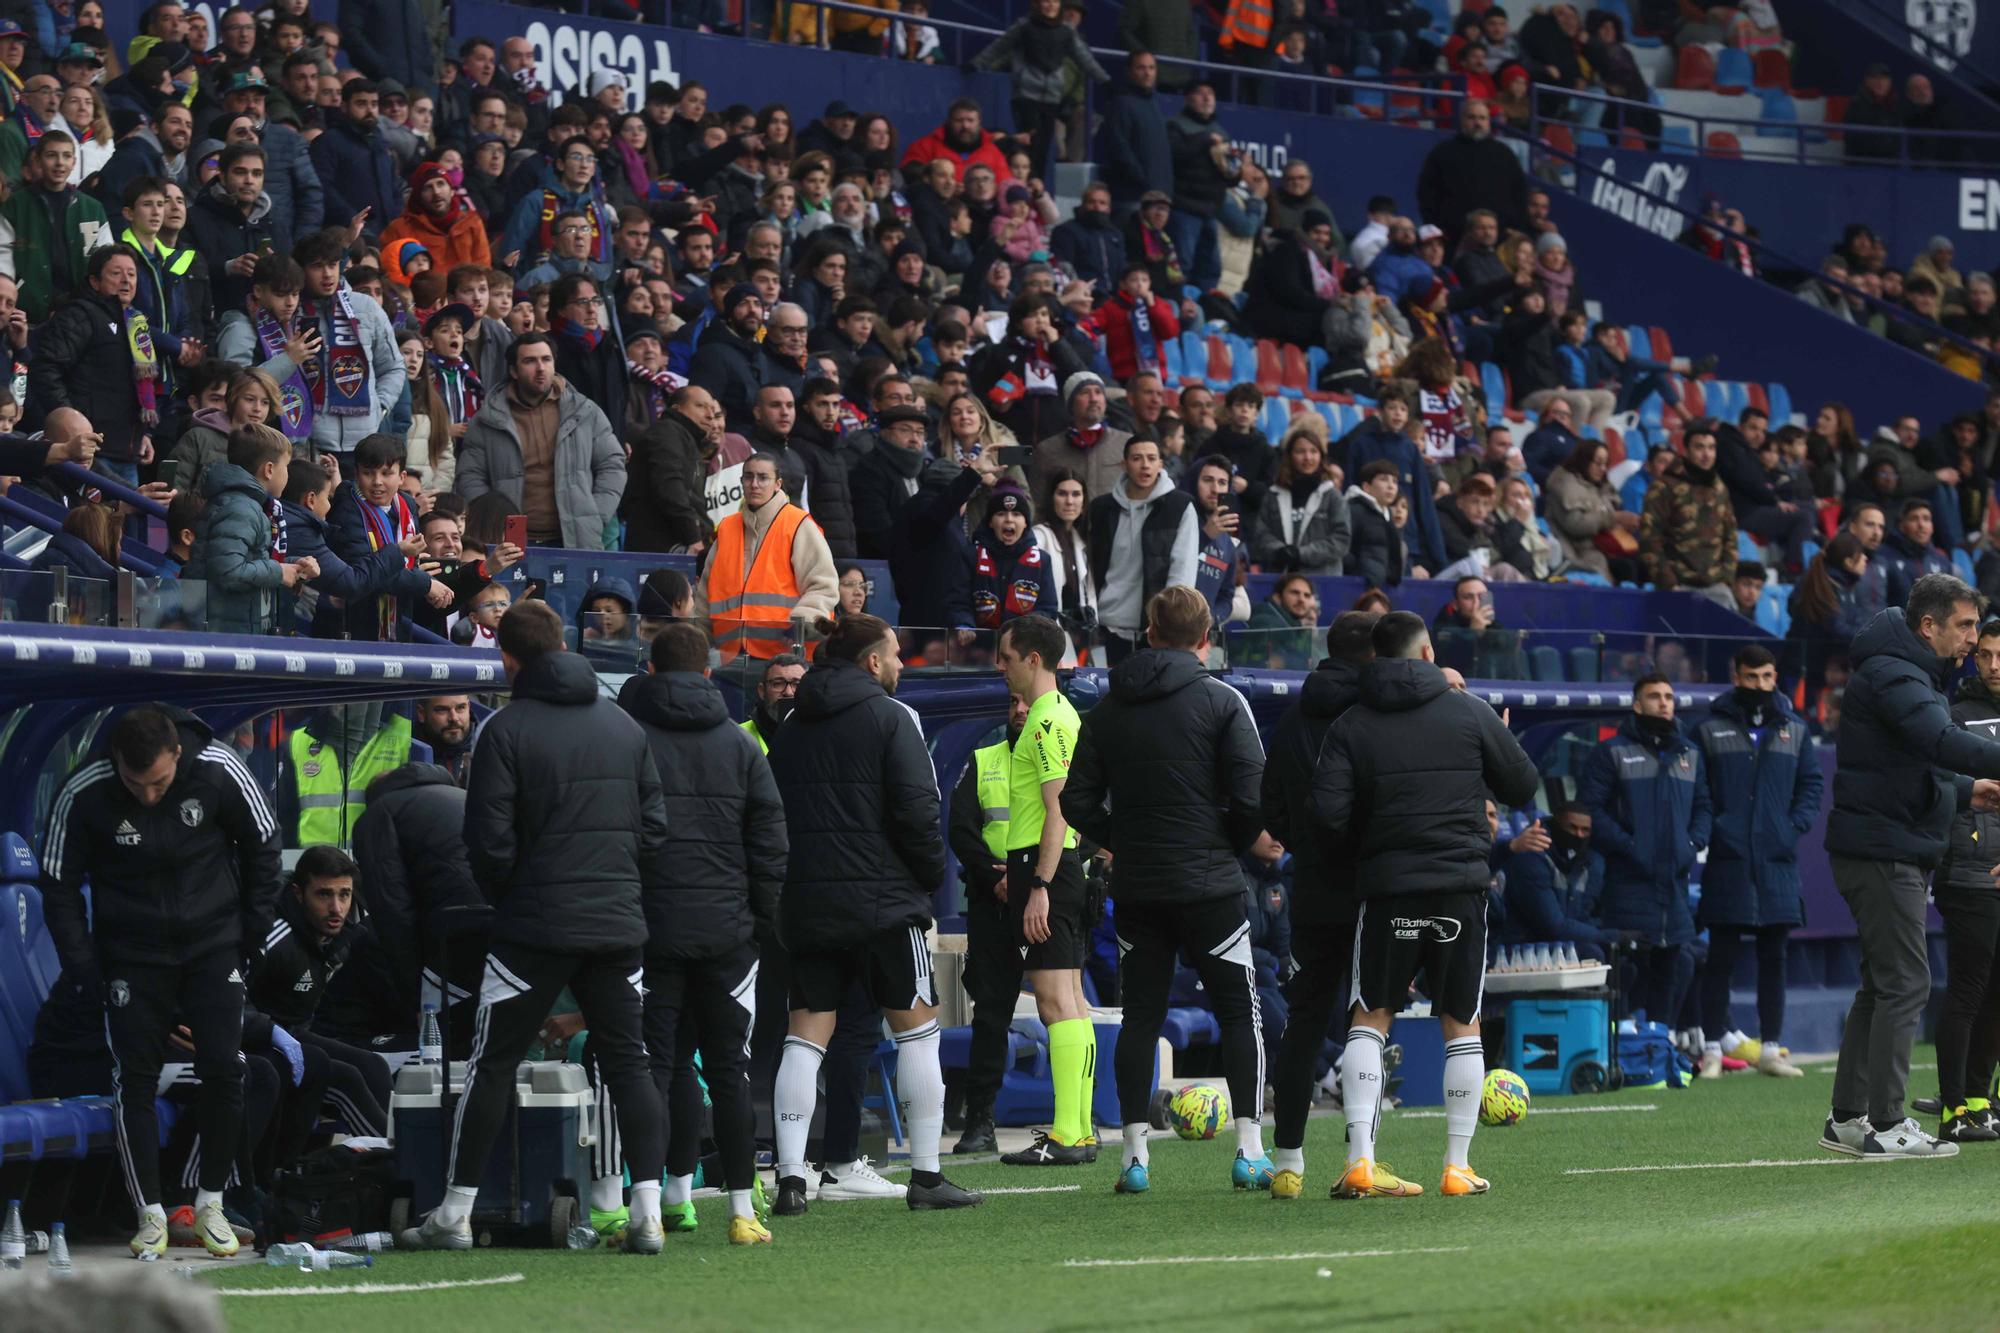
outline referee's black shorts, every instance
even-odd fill
[[[1081,861],[1075,849],[1065,849],[1048,887],[1050,936],[1040,944],[1030,943],[1024,932],[1024,916],[1040,848],[1027,848],[1008,852],[1006,917],[1010,939],[1021,952],[1024,972],[1082,969],[1088,944],[1085,916],[1086,888]]]

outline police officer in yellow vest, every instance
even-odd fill
[[[412,734],[411,721],[376,704],[355,704],[325,708],[292,734],[288,742],[286,771],[291,779],[284,792],[295,816],[293,846],[351,845],[353,828],[366,807],[365,793],[372,780],[410,761]]]
[[[756,740],[768,756],[770,743],[789,710],[798,685],[806,673],[806,659],[798,654],[786,653],[769,659],[756,686],[756,703],[749,718],[738,725]]]
[[[965,1127],[954,1153],[989,1152],[995,1149],[993,1109],[1007,1061],[1008,1037],[1023,976],[1021,958],[1011,938],[1003,898],[1008,840],[1011,747],[1026,717],[1027,703],[1011,695],[1007,734],[974,751],[952,796],[948,835],[966,886],[967,947],[963,980],[974,1007],[971,1042],[964,1082]]]

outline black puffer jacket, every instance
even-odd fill
[[[555,651],[528,663],[512,681],[513,701],[487,722],[479,735],[466,788],[465,840],[475,877],[495,911],[493,938],[560,954],[587,954],[627,949],[647,942],[641,899],[642,866],[656,863],[665,853],[666,825],[659,779],[642,729],[611,701],[599,697],[597,678],[583,656]]]
[[[1114,853],[1114,893],[1120,901],[1187,902],[1241,896],[1244,882],[1236,857],[1246,851],[1264,828],[1259,795],[1265,760],[1250,710],[1240,694],[1209,675],[1191,652],[1151,648],[1133,654],[1112,671],[1110,696],[1086,713],[1061,801],[1064,817],[1084,835]]]
[[[1290,911],[1294,928],[1354,922],[1358,914],[1350,848],[1346,839],[1329,837],[1316,825],[1311,812],[1311,791],[1315,765],[1327,729],[1359,699],[1362,665],[1329,657],[1305,679],[1300,699],[1288,708],[1270,733],[1262,787],[1262,811],[1265,828],[1292,853],[1293,883]]]
[[[1504,805],[1519,806],[1533,800],[1540,782],[1536,767],[1492,708],[1469,693],[1453,689],[1435,663],[1398,657],[1374,661],[1361,673],[1361,699],[1328,730],[1313,778],[1312,811],[1326,835],[1351,835],[1356,891],[1362,899],[1423,894],[1484,893],[1490,879],[1489,859],[1493,845],[1483,806],[1489,792]]]
[[[2000,814],[1969,811],[1958,815],[1952,825],[1948,850],[1933,882],[1936,891],[1972,894],[1992,894],[1997,890],[1990,870],[2000,855]],[[1990,741],[2000,741],[2000,699],[1975,675],[1960,682],[1950,710],[1953,721],[1973,734]]]
[[[330,981],[338,973],[369,930],[357,913],[345,921],[341,932],[329,938],[314,928],[297,896],[288,888],[281,890],[277,920],[265,937],[261,954],[252,961],[245,998],[254,1009],[295,1036],[311,1028]]]
[[[1941,688],[1953,668],[1909,628],[1900,609],[1881,610],[1852,641],[1853,676],[1843,701],[1832,802],[1825,841],[1828,854],[1858,859],[1914,862],[1929,869],[1947,851],[1954,817],[1970,805],[1972,777],[2000,778],[2000,743],[1981,738],[1954,724]]]
[[[650,957],[673,959],[719,958],[772,934],[788,856],[784,810],[767,761],[758,743],[731,721],[719,690],[707,678],[690,672],[633,676],[622,688],[618,703],[642,725],[661,780],[668,830],[665,857],[649,869],[645,898]]]
[[[827,438],[814,422],[802,416],[795,426],[790,442],[806,468],[809,487],[806,497],[809,514],[820,525],[834,559],[852,559],[858,556],[857,534],[849,467],[860,457],[841,448],[836,440]]]
[[[281,880],[279,825],[263,790],[232,749],[214,741],[212,730],[190,713],[168,709],[178,726],[181,755],[173,783],[158,804],[143,806],[121,781],[107,752],[79,768],[62,787],[51,811],[40,869],[48,931],[72,981],[95,977],[99,963],[179,964],[225,948],[247,957],[261,945],[270,927]],[[87,878],[93,888],[87,923],[82,887]]]
[[[915,712],[892,698],[874,677],[848,663],[824,662],[811,668],[797,691],[794,709],[771,744],[770,765],[784,804],[790,847],[781,907],[781,931],[786,946],[795,952],[838,949],[902,927],[931,925],[934,894],[944,879],[946,863],[935,774]]]
[[[360,870],[370,929],[369,939],[331,983],[319,1018],[323,1029],[357,1037],[416,1031],[420,1012],[420,980],[425,969],[440,965],[443,939],[439,913],[448,908],[485,905],[486,899],[474,879],[464,839],[466,795],[443,766],[412,762],[384,774],[368,784],[366,809],[353,827],[353,853]]]

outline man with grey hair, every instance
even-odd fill
[[[1853,675],[1845,695],[1826,845],[1835,882],[1854,916],[1862,950],[1861,981],[1848,1017],[1821,1147],[1872,1160],[1956,1155],[1958,1144],[1934,1138],[1903,1113],[1911,1049],[1930,990],[1925,929],[1929,874],[1947,851],[1953,819],[1963,810],[2000,811],[2000,746],[1953,723],[1942,687],[1975,643],[1983,598],[1953,575],[1937,573],[1916,580],[1904,609],[1881,610],[1852,640]]]
[[[761,221],[752,225],[745,234],[742,251],[743,258],[747,261],[767,259],[773,262],[782,262],[784,232],[777,224],[767,221]]]

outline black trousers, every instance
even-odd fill
[[[1676,1024],[1687,988],[1692,979],[1692,955],[1684,945],[1641,948],[1633,957],[1624,991],[1626,1013],[1620,1017],[1630,1016],[1634,1010],[1643,1010],[1648,1020],[1672,1027]]]
[[[1055,129],[1062,117],[1060,104],[1043,103],[1015,97],[1011,99],[1011,107],[1016,133],[1028,135],[1032,175],[1046,179],[1049,172],[1049,155]]]
[[[512,1094],[515,1067],[536,1038],[553,1001],[568,986],[590,1031],[594,1059],[617,1106],[616,1125],[634,1180],[658,1180],[664,1164],[662,1113],[643,1043],[641,948],[590,955],[559,954],[497,940],[488,953],[476,1017],[471,1062],[456,1114],[451,1151],[451,1181],[459,1187],[477,1188]]]
[[[244,1076],[241,1043],[244,990],[237,951],[231,946],[180,964],[150,965],[111,962],[104,964],[107,1032],[113,1060],[113,1091],[120,1162],[127,1190],[136,1206],[160,1203],[159,1146],[155,1094],[172,1027],[186,1025],[194,1048],[193,1071],[201,1083],[196,1101],[199,1130],[209,1143],[231,1145],[232,1151],[208,1153],[200,1163],[198,1181],[200,1189],[221,1192],[230,1175],[242,1126]]]
[[[1157,1045],[1179,956],[1185,952],[1210,997],[1221,1032],[1222,1051],[1234,1116],[1261,1118],[1264,1086],[1264,1060],[1256,980],[1244,903],[1240,895],[1193,902],[1156,903],[1116,901],[1114,923],[1120,956],[1120,991],[1124,1014],[1114,1064],[1123,1124],[1148,1122]]]
[[[700,1158],[703,1101],[693,1062],[697,1048],[713,1107],[714,1132],[728,1189],[745,1191],[753,1187],[755,1171],[754,1119],[748,1075],[749,1038],[755,1017],[758,959],[753,946],[713,960],[647,959],[643,1031],[655,1085],[667,1111],[669,1130],[666,1158],[669,1175],[691,1175]]]
[[[1786,948],[1791,925],[1755,926],[1711,925],[1709,953],[1700,978],[1701,1022],[1707,1040],[1714,1040],[1730,1029],[1730,979],[1745,936],[1754,937],[1758,972],[1757,1001],[1760,1040],[1769,1044],[1781,1040],[1786,998]]]
[[[1336,1020],[1344,1033],[1352,995],[1354,922],[1294,928],[1293,957],[1296,969],[1284,986],[1290,1014],[1281,1040],[1273,1082],[1276,1102],[1274,1143],[1278,1148],[1294,1149],[1302,1147],[1319,1060]]]
[[[1947,986],[1936,1034],[1940,1095],[1946,1109],[1962,1105],[1968,1097],[1986,1097],[1990,1093],[1996,1058],[2000,1053],[2000,987],[1994,984],[1993,970],[1996,948],[2000,943],[2000,892],[1942,889],[1934,897],[1944,923],[1947,958]]]
[[[990,1118],[1004,1076],[1009,1048],[1009,1035],[1023,976],[1022,958],[1011,937],[1006,906],[991,894],[968,894],[966,905],[967,947],[963,982],[973,1005],[972,1034],[963,1088],[966,1122]]]
[[[350,1128],[351,1133],[358,1136],[386,1137],[388,1130],[387,1108],[391,1095],[392,1077],[388,1062],[374,1052],[308,1030],[295,1035],[303,1047],[323,1053],[328,1062],[323,1100]]]
[[[284,1155],[284,1109],[289,1083],[289,1069],[281,1073],[270,1057],[244,1054],[243,1111],[237,1140],[232,1149],[221,1154],[230,1164],[229,1186],[268,1189],[277,1167],[289,1164],[290,1158]],[[170,1134],[164,1150],[167,1179],[163,1204],[171,1209],[190,1202],[199,1186],[204,1143],[192,1117],[183,1117]],[[200,1084],[190,1076],[186,1082],[177,1082],[164,1093],[165,1099],[182,1107],[198,1105]]]

